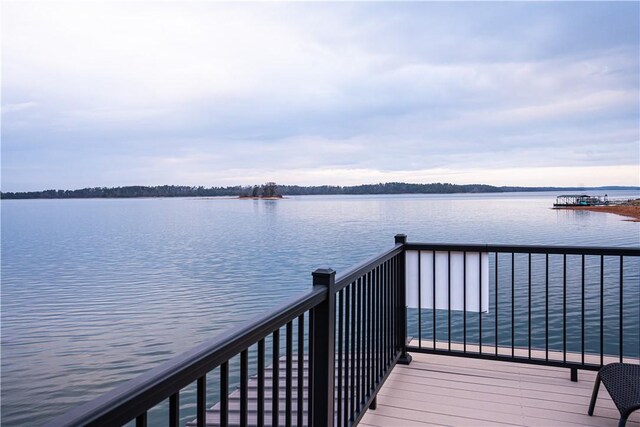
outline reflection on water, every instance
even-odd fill
[[[309,288],[313,269],[330,265],[338,272],[393,245],[394,233],[407,233],[410,241],[464,243],[596,245],[603,246],[639,246],[640,225],[610,214],[550,209],[556,193],[494,195],[344,196],[295,197],[282,200],[184,199],[40,200],[2,201],[2,425],[39,425],[70,407],[87,400],[242,321],[296,293]]]

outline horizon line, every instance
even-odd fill
[[[480,186],[498,188],[547,189],[599,189],[616,188],[634,190],[640,190],[640,185],[621,185],[617,184],[611,185],[583,186],[527,185],[498,185],[478,183],[462,184],[458,184],[450,182],[415,182],[393,181],[385,182],[374,182],[350,185],[328,184],[312,184],[308,185],[294,184],[276,184],[277,187],[323,187],[346,188],[353,188],[366,186],[395,184],[416,185],[447,185],[463,187],[468,186]],[[216,188],[223,189],[234,188],[238,187],[243,188],[249,188],[263,185],[267,182],[258,184],[213,185],[210,186],[200,185],[165,184],[147,185],[141,185],[137,184],[113,186],[87,186],[73,189],[49,188],[38,190],[16,191],[8,191],[0,190],[0,193],[12,193],[16,194],[35,193],[50,191],[76,191],[99,188],[104,189],[129,188],[136,187],[148,188],[161,187],[176,187],[197,188],[202,187],[206,189]]]

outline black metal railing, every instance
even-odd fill
[[[571,368],[571,380],[577,380],[577,369],[596,370],[605,364],[614,361],[638,363],[640,356],[640,335],[638,331],[640,319],[640,248],[613,248],[477,245],[406,243],[405,249],[417,267],[408,268],[407,292],[418,295],[416,307],[408,309],[408,334],[413,337],[407,351],[521,362]],[[462,281],[462,310],[452,310],[452,277]],[[462,271],[455,277],[452,272],[452,257],[460,258]],[[471,258],[474,270],[471,288],[468,282]],[[473,306],[469,307],[468,293],[473,293]]]
[[[160,414],[171,427],[186,424],[201,427],[207,425],[227,425],[344,426],[357,424],[368,407],[375,407],[375,396],[396,363],[406,361],[405,345],[404,238],[398,237],[393,248],[337,277],[332,269],[318,269],[313,274],[313,287],[310,291],[283,304],[279,307],[181,355],[93,400],[66,413],[50,422],[48,426],[123,425],[135,419],[136,426],[147,426],[149,414],[158,415],[158,407],[166,408]],[[195,416],[185,415],[184,406],[180,397],[195,388]],[[210,395],[218,396],[214,402]]]
[[[396,246],[373,260],[356,267],[339,278],[336,283],[335,345],[328,354],[335,354],[334,366],[329,368],[329,372],[336,371],[335,388],[328,388],[335,390],[335,426],[346,426],[356,424],[364,414],[367,408],[376,406],[376,395],[396,363],[408,363],[404,349],[406,345],[406,316],[404,284],[404,236],[396,236]]]
[[[530,246],[462,245],[407,243],[405,235],[396,235],[394,247],[338,276],[329,268],[314,271],[312,289],[274,309],[183,354],[50,422],[49,426],[121,425],[134,420],[137,426],[146,426],[150,413],[168,420],[168,425],[223,425],[348,426],[357,424],[368,408],[376,408],[376,395],[395,365],[411,363],[409,352],[430,353],[548,365],[570,368],[572,380],[577,380],[577,369],[597,369],[609,361],[640,361],[640,249]],[[195,405],[195,414],[186,411]]]

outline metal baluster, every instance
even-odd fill
[[[240,427],[246,427],[248,423],[248,350],[243,350],[240,354]]]
[[[466,275],[466,250],[463,254],[463,352],[466,353],[467,351],[467,326],[466,315],[467,311],[466,302],[466,290],[467,286]]]
[[[479,309],[478,313],[479,321],[479,354],[482,354],[482,332],[483,334],[482,325],[482,302],[483,298],[482,291],[482,252],[478,252],[479,258]]]
[[[545,360],[549,361],[549,255],[547,252],[545,255]],[[584,275],[584,268],[583,273]]]
[[[170,427],[178,427],[180,423],[180,418],[179,411],[180,413],[179,400],[179,391],[170,396],[169,403],[169,423]]]
[[[337,425],[339,426],[342,421],[342,412],[343,410],[342,399],[343,389],[342,391],[343,379],[343,373],[342,369],[343,365],[343,318],[344,314],[343,310],[344,300],[344,291],[340,291],[338,294],[338,298],[336,302],[338,308],[337,323],[337,351],[336,355],[337,361],[337,402]]]
[[[448,319],[448,350],[451,351],[451,251],[447,251],[448,261],[448,270],[447,274],[448,282],[448,294],[447,298],[448,302],[448,313],[447,311]]]
[[[620,259],[620,278],[619,301],[619,353],[620,357],[619,358],[620,363],[624,362],[623,361],[623,330],[624,332],[623,323],[623,282],[624,278],[623,269],[623,257],[621,254]]]
[[[345,287],[345,318],[344,361],[344,386],[345,390],[344,397],[343,425],[347,427],[350,413],[350,408],[349,404],[351,395],[352,394],[349,381],[350,377],[350,349],[349,344],[352,331],[350,328],[351,314],[351,287],[353,286],[353,282]]]
[[[313,376],[312,374],[314,366],[314,345],[312,337],[312,334],[314,326],[314,311],[310,309],[308,316],[308,334],[309,338],[308,347],[309,347],[308,354],[308,383],[307,390],[308,388],[307,411],[307,424],[310,425],[312,424],[313,416],[312,394],[313,388]]]
[[[229,369],[228,362],[224,362],[220,367],[220,426],[224,427],[228,426],[228,405],[229,401],[228,397],[229,389]]]
[[[372,301],[373,317],[373,333],[372,337],[373,351],[373,372],[373,378],[370,389],[367,392],[368,395],[378,382],[378,377],[380,370],[380,360],[379,356],[380,346],[380,301],[377,294],[380,292],[380,285],[382,273],[382,267],[378,265],[377,269],[375,286],[373,289]]]
[[[362,396],[362,400],[366,400],[368,392],[371,388],[371,383],[373,382],[372,375],[373,377],[372,365],[375,366],[375,361],[371,360],[373,357],[373,338],[372,333],[375,333],[373,326],[373,316],[371,299],[377,276],[376,268],[371,271],[371,279],[368,286],[366,288],[365,300],[366,308],[364,321],[366,328],[363,328],[363,334],[365,329],[366,329],[366,333],[363,339],[366,344],[366,360],[367,360],[365,372],[365,379],[363,379],[364,386]]]
[[[515,253],[512,253],[511,262],[511,352],[513,358],[515,355]]]
[[[257,423],[259,427],[264,426],[264,414],[265,410],[264,406],[265,400],[264,392],[265,388],[264,384],[265,382],[265,342],[264,338],[258,342],[257,365],[258,370],[257,377],[258,381],[257,390]]]
[[[275,426],[279,425],[279,370],[279,366],[280,350],[279,345],[280,330],[276,329],[273,333],[273,339],[272,376],[272,425]]]
[[[584,253],[581,257],[582,270],[581,279],[581,362],[583,366],[585,363],[585,256]]]
[[[387,268],[387,275],[385,281],[385,285],[383,288],[383,298],[385,317],[384,323],[385,327],[384,354],[385,370],[388,368],[391,356],[390,348],[391,338],[391,321],[389,308],[391,303],[390,292],[390,288],[392,280],[393,266],[393,259],[388,261]]]
[[[394,358],[397,353],[397,322],[398,318],[397,313],[397,286],[399,255],[394,258],[392,275],[389,292],[390,300],[389,307],[390,305],[390,333],[391,337],[390,342],[390,358]]]
[[[422,309],[421,304],[422,300],[421,296],[422,288],[422,284],[421,277],[422,279],[421,270],[421,251],[419,250],[417,251],[418,255],[418,347],[422,349]]]
[[[388,359],[390,364],[392,359],[395,355],[395,336],[394,329],[395,325],[394,320],[396,316],[396,307],[394,303],[393,293],[395,288],[396,270],[395,268],[397,260],[397,256],[391,259],[389,283],[387,290],[388,306],[388,312],[389,316],[388,321],[389,332],[388,351]]]
[[[374,291],[374,315],[375,323],[374,321],[375,331],[375,364],[374,381],[373,385],[374,389],[377,384],[380,374],[380,370],[381,366],[380,361],[380,318],[379,301],[380,303],[379,293],[382,280],[381,275],[383,274],[383,270],[382,266],[378,266],[377,269],[376,281],[376,285]]]
[[[495,314],[495,354],[498,355],[498,340],[499,342],[498,323],[498,281],[499,283],[498,276],[499,278],[498,269],[498,261],[499,255],[497,251],[495,254],[495,285],[494,294],[495,300],[494,304]]]
[[[360,307],[362,314],[360,321],[362,323],[361,350],[361,364],[359,374],[361,376],[359,408],[361,407],[366,399],[366,394],[367,380],[366,376],[367,368],[367,346],[368,342],[367,337],[367,292],[369,280],[368,273],[363,276],[362,286],[360,290]]]
[[[531,311],[532,311],[531,307],[532,293],[532,276],[531,271],[532,267],[531,252],[528,255],[528,359],[531,360],[531,340],[532,324],[531,319],[532,315]]]
[[[304,424],[303,414],[304,410],[303,406],[304,400],[304,374],[305,376],[304,366],[304,313],[298,317],[298,322],[297,367],[297,409],[296,418],[298,427],[302,427]]]
[[[567,312],[566,308],[567,294],[567,281],[566,258],[566,254],[563,254],[563,362],[566,363],[566,349],[567,331],[566,318]]]
[[[357,391],[356,372],[356,355],[357,357],[356,348],[356,321],[358,313],[357,312],[357,281],[353,281],[351,285],[353,287],[351,297],[351,313],[352,311],[351,320],[351,376],[350,409],[351,413],[349,414],[350,420],[357,410],[356,403],[357,405],[356,395]]]
[[[386,261],[383,265],[383,274],[381,280],[381,285],[379,291],[380,328],[380,361],[381,369],[380,374],[383,375],[386,370],[387,364],[387,297],[387,286],[389,279],[389,269],[390,261]]]
[[[203,377],[198,378],[197,383],[197,427],[204,427],[206,423],[206,375],[201,376]]]
[[[436,322],[437,324],[436,299],[436,252],[435,249],[432,253],[432,260],[433,266],[432,277],[433,281],[432,282],[433,286],[432,290],[433,304],[433,350],[437,349],[437,334],[436,336],[437,327]]]
[[[144,413],[136,417],[136,427],[147,427],[147,412],[145,411]]]
[[[604,331],[603,327],[604,319],[604,257],[605,256],[601,255],[600,272],[600,366],[604,365]]]
[[[286,324],[286,347],[285,368],[286,374],[285,378],[286,383],[285,398],[285,426],[290,427],[292,424],[292,411],[293,407],[292,398],[292,393],[293,359],[292,361],[293,353],[293,325],[291,321]]]
[[[385,278],[386,276],[385,263],[380,264],[380,272],[378,285],[376,289],[376,300],[377,336],[377,353],[376,357],[377,361],[377,371],[375,384],[378,384],[378,382],[381,377],[381,373],[384,368],[383,356],[384,352],[384,322],[383,324],[384,314],[382,302]]]
[[[357,347],[356,374],[356,395],[357,409],[354,413],[354,417],[359,410],[361,403],[362,375],[361,376],[362,354],[362,342],[361,338],[362,320],[363,317],[362,312],[362,281],[364,280],[364,276],[359,278],[357,284],[357,293],[356,297],[357,305],[357,319],[356,326],[357,324],[356,343]]]

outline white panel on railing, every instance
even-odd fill
[[[489,257],[487,252],[481,253],[482,266],[480,268],[480,253],[467,252],[465,265],[463,252],[450,252],[451,265],[449,270],[449,256],[447,251],[435,251],[435,287],[436,309],[449,309],[449,271],[451,275],[451,310],[457,310],[461,311],[465,309],[464,298],[465,294],[464,289],[466,283],[466,311],[480,312],[479,300],[482,295],[482,312],[488,312],[489,302]],[[411,308],[418,308],[420,298],[420,308],[433,309],[434,269],[434,251],[420,251],[420,263],[418,257],[418,251],[410,250],[406,252],[406,286],[407,306]],[[464,278],[464,271],[466,271],[466,282]],[[420,291],[417,289],[420,282]],[[482,277],[480,286],[480,274]],[[418,276],[420,270],[420,281]]]

